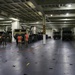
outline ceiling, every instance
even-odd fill
[[[18,18],[23,26],[26,25],[30,25],[28,26],[35,25],[39,28],[42,28],[43,16],[44,14],[46,17],[46,28],[56,28],[71,27],[75,27],[75,0],[0,0],[0,14],[1,18],[4,18],[4,20],[0,20],[0,25],[4,25],[8,24],[6,25],[11,25],[11,21],[13,21],[9,18],[11,17]],[[30,24],[33,22],[35,24]]]

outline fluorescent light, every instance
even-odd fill
[[[12,25],[10,24],[0,24],[1,25]]]
[[[41,15],[43,14],[39,11],[38,14]]]
[[[50,16],[52,17],[54,15],[51,14]]]
[[[64,19],[67,20],[69,19]]]
[[[70,13],[66,13],[66,16],[70,15],[68,14]]]
[[[71,7],[71,4],[66,5],[69,7]]]
[[[4,20],[4,18],[0,18],[0,20]]]
[[[20,21],[18,19],[14,18],[8,18],[15,21]]]
[[[37,25],[39,22],[36,22]]]
[[[11,21],[3,21],[6,22],[13,22]]]
[[[35,7],[35,5],[30,1],[27,2],[27,3],[30,7],[34,9]]]

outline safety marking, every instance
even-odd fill
[[[26,66],[29,66],[30,64],[31,63],[27,63]]]

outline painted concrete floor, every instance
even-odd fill
[[[0,50],[0,75],[75,75],[75,49],[73,45],[74,43],[71,44],[70,42],[63,42],[59,40],[47,40],[47,44],[45,45],[42,44],[42,41],[37,42],[32,44],[30,44],[28,48],[25,48],[23,45],[22,48],[19,49],[16,45],[15,43],[9,44],[5,47],[2,47],[1,45]]]

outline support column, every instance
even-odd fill
[[[63,31],[61,27],[61,41],[63,36],[62,33]]]
[[[46,29],[45,24],[46,26],[46,19],[44,15],[43,17],[43,44],[46,44]]]
[[[54,39],[53,37],[53,33],[54,31],[52,27],[52,39]]]
[[[13,22],[12,23],[12,42],[15,42],[14,35],[14,30],[17,29],[21,29],[21,27],[18,20]]]
[[[6,26],[6,31],[8,31],[8,26]]]
[[[33,30],[33,34],[36,34],[36,27],[34,25]]]
[[[75,26],[73,29],[74,35],[73,33],[74,37],[73,35],[75,41]]]

